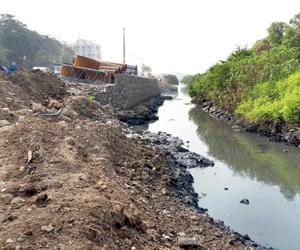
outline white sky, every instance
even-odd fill
[[[40,33],[50,35],[62,40],[73,42],[79,37],[95,41],[101,44],[102,50],[102,56],[104,60],[122,61],[122,28],[126,26],[127,64],[139,64],[144,63],[152,67],[152,71],[156,73],[166,72],[174,72],[195,73],[202,72],[214,63],[221,59],[225,59],[229,53],[239,45],[252,45],[256,40],[266,36],[266,28],[274,21],[287,21],[300,11],[300,0],[180,0],[54,0],[49,1],[27,0],[0,0],[0,13],[7,13],[15,15],[17,19],[27,24],[28,28],[35,30]]]

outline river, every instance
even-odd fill
[[[242,234],[248,234],[252,240],[265,246],[270,246],[276,249],[293,250],[300,250],[300,149],[273,142],[269,142],[268,138],[260,137],[254,134],[238,132],[234,132],[232,128],[224,122],[218,121],[212,118],[206,113],[195,107],[191,102],[190,98],[180,90],[178,96],[172,100],[167,101],[160,107],[158,112],[159,120],[149,125],[148,130],[154,132],[163,131],[178,137],[185,141],[189,141],[189,149],[215,161],[215,167],[192,169],[190,171],[194,178],[194,188],[201,198],[199,200],[199,206],[209,209],[207,213],[215,219],[219,219],[232,229]],[[244,198],[249,199],[250,204],[246,205],[239,202]]]

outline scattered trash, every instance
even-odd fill
[[[9,238],[9,239],[6,240],[6,243],[10,244],[15,242],[15,241]]]
[[[250,203],[248,199],[245,198],[241,200],[240,203],[244,204],[249,205]]]
[[[44,116],[58,116],[61,112],[63,110],[61,107],[57,112],[51,113],[43,113],[45,112],[38,113],[35,115]]]
[[[202,239],[198,236],[179,236],[178,239],[178,245],[180,248],[184,248],[197,247],[197,249],[204,249],[200,246],[202,245],[200,240]]]
[[[33,153],[30,149],[28,152],[27,163],[28,165],[30,163],[32,159]]]
[[[49,232],[53,231],[54,228],[51,223],[47,226],[47,225],[41,227],[41,230],[49,233]]]

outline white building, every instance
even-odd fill
[[[75,43],[71,45],[72,48],[77,55],[81,55],[83,56],[92,58],[97,60],[101,60],[101,46],[91,41],[83,39],[78,39]]]

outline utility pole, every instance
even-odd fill
[[[125,28],[123,28],[123,64],[125,64]]]

